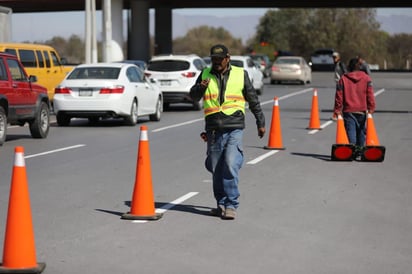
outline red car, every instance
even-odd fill
[[[16,56],[0,52],[0,145],[3,145],[6,139],[8,124],[24,126],[26,122],[29,124],[30,133],[33,138],[46,138],[49,132],[50,108],[50,104],[46,88],[34,83],[38,80],[36,76],[28,76],[23,66]]]

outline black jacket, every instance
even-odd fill
[[[208,130],[242,129],[245,127],[245,118],[243,112],[238,111],[231,115],[227,115],[221,112],[209,115],[205,117],[205,129]],[[257,94],[250,81],[247,71],[244,71],[244,87],[242,91],[244,98],[248,102],[249,108],[255,117],[257,126],[258,128],[265,127],[265,118],[261,108]],[[229,64],[229,69],[224,73],[222,78],[220,73],[215,72],[211,69],[211,74],[215,76],[219,84],[219,97],[222,102],[226,88],[227,81],[232,67]],[[199,101],[203,97],[205,90],[201,87],[200,83],[202,79],[201,74],[197,79],[195,85],[191,87],[190,94],[191,98],[195,101]]]

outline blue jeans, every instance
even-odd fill
[[[358,147],[362,147],[365,145],[366,127],[366,120],[367,116],[365,112],[365,114],[351,113],[345,112],[344,111],[343,116],[345,127],[348,137],[350,143],[355,145]]]
[[[239,204],[238,199],[240,195],[238,188],[238,184],[239,180],[238,175],[243,163],[243,151],[242,147],[243,129],[233,129],[235,130],[217,131],[208,131],[207,134],[208,139],[207,148],[207,157],[205,163],[206,169],[213,174],[213,192],[218,206],[222,206],[226,208],[238,208]]]

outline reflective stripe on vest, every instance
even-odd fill
[[[219,98],[219,91],[218,82],[215,76],[210,73],[210,68],[205,69],[202,74],[202,79],[211,79],[203,97],[204,112],[205,116],[213,114],[218,112],[222,112],[227,115],[230,115],[239,110],[245,113],[245,100],[242,92],[244,85],[244,73],[243,69],[238,67],[232,66],[227,83],[226,88],[224,101],[222,105],[220,105]]]

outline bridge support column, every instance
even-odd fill
[[[131,12],[128,19],[129,20],[128,29],[128,59],[136,60],[137,59],[147,61],[151,58],[150,45],[149,20],[149,10],[150,6],[148,0],[131,0],[130,3],[130,8]]]
[[[155,40],[154,51],[156,55],[161,54],[172,54],[172,8],[163,6],[161,7],[156,7],[155,12]]]

